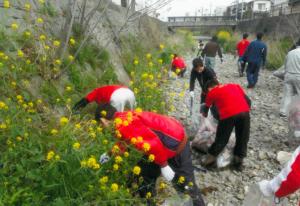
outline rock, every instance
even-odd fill
[[[288,162],[292,155],[292,153],[287,152],[283,151],[279,151],[277,154],[276,160],[282,165],[283,165]]]
[[[263,151],[259,151],[258,156],[259,161],[260,160],[264,160],[267,159],[267,156],[265,152]]]

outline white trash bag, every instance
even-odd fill
[[[289,142],[295,144],[300,143],[300,97],[296,97],[292,99],[292,101],[289,106],[288,111],[288,118],[289,138]]]
[[[216,121],[213,117],[209,111],[207,119],[201,115],[200,116],[200,124],[199,129],[191,145],[194,149],[198,150],[199,152],[206,153],[208,148],[212,145],[215,139],[217,125]],[[217,162],[217,167],[220,168],[225,167],[230,164],[232,157],[232,152],[235,145],[235,135],[233,132],[228,143],[222,153],[218,155]]]
[[[249,191],[246,193],[245,198],[243,204],[243,206],[288,206],[288,203],[286,199],[283,199],[279,200],[274,198],[274,196],[272,197],[265,197],[260,190],[258,184],[252,184],[254,185],[250,186]]]

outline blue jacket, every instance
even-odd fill
[[[248,47],[243,57],[243,59],[245,62],[258,64],[259,65],[262,63],[264,66],[266,62],[267,51],[267,47],[266,44],[259,40],[254,40],[256,41],[252,41]]]

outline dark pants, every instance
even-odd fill
[[[169,166],[173,169],[175,173],[175,177],[173,181],[175,188],[181,192],[184,192],[189,194],[193,200],[193,206],[206,206],[202,198],[200,191],[195,182],[194,172],[194,168],[192,164],[190,145],[188,141],[183,151],[168,161]],[[154,197],[155,193],[155,187],[156,179],[160,176],[161,172],[159,165],[142,160],[138,164],[141,168],[141,176],[143,177],[143,181],[139,189],[139,193],[141,197],[146,197],[147,192],[151,192]],[[178,179],[181,176],[185,177],[185,181],[182,185],[177,183]],[[193,186],[188,186],[190,181]],[[186,190],[185,186],[189,187]]]
[[[234,155],[238,157],[242,158],[246,157],[247,151],[247,145],[249,140],[250,130],[250,116],[248,112],[245,112],[223,120],[220,120],[218,126],[217,125],[216,137],[215,141],[211,146],[209,149],[208,153],[214,156],[218,156],[223,150],[227,144],[228,142],[233,129],[235,127],[236,142],[234,150]]]
[[[258,77],[260,68],[260,64],[254,63],[249,62],[247,68],[247,75],[248,85],[253,86],[255,86],[258,80]]]
[[[238,61],[239,73],[240,76],[243,76],[244,70],[245,70],[246,62],[243,61],[243,57],[239,57]]]

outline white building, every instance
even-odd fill
[[[255,1],[250,1],[248,4],[248,8],[251,9],[252,12],[257,13],[265,13],[270,12],[271,8],[271,1],[269,0],[253,0]]]

